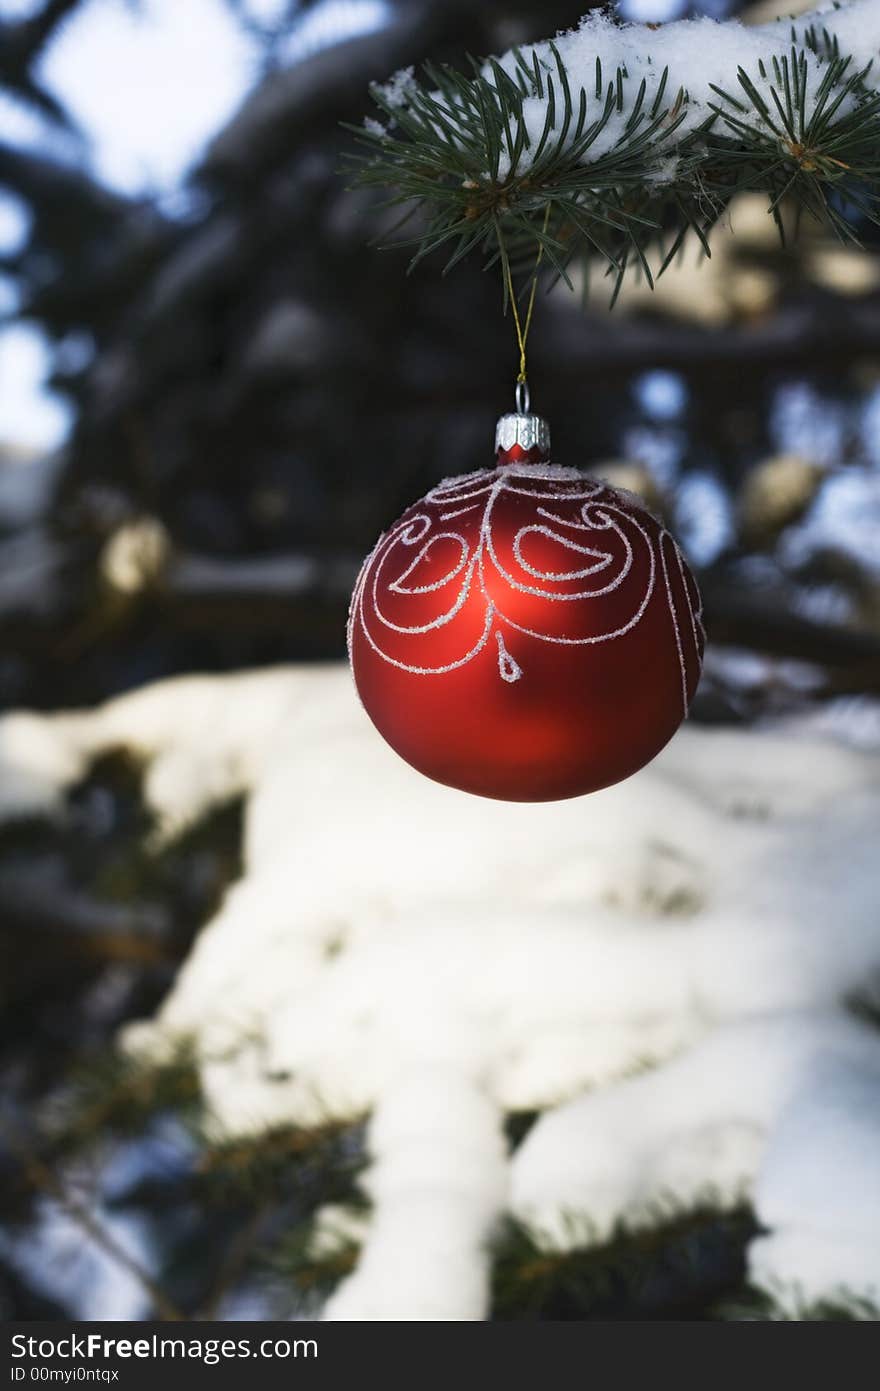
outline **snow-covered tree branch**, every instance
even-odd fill
[[[466,76],[449,67],[426,67],[422,83],[409,68],[373,90],[383,120],[368,118],[360,135],[368,151],[358,162],[361,181],[394,189],[393,198],[410,210],[419,205],[426,219],[414,237],[417,258],[443,246],[450,267],[473,250],[524,271],[537,252],[563,277],[573,256],[598,257],[610,273],[616,292],[628,270],[637,266],[649,281],[671,262],[691,232],[707,249],[706,234],[739,191],[761,191],[781,229],[784,200],[849,237],[860,217],[875,220],[880,163],[880,2],[852,0],[783,22],[748,28],[736,21],[688,20],[662,26],[620,25],[606,14],[590,14],[575,31],[489,59]]]
[[[145,797],[167,839],[224,798],[246,794],[245,872],[202,933],[157,1018],[128,1026],[125,1043],[132,1056],[162,1064],[192,1046],[218,1137],[254,1139],[258,1151],[281,1126],[321,1128],[370,1116],[364,1189],[372,1210],[321,1213],[314,1240],[359,1245],[361,1259],[326,1309],[332,1318],[474,1319],[488,1312],[491,1241],[504,1212],[513,1213],[547,1257],[607,1240],[621,1223],[651,1225],[662,1206],[727,1208],[750,1199],[765,1232],[749,1248],[751,1280],[797,1305],[849,1293],[877,1300],[880,1053],[877,1031],[848,1008],[854,996],[870,1001],[880,957],[876,925],[876,825],[880,795],[878,758],[799,731],[683,730],[647,771],[589,799],[531,806],[468,799],[418,776],[388,749],[357,704],[346,669],[279,668],[275,671],[163,682],[84,713],[10,714],[0,721],[0,816],[61,812],[64,791],[104,749],[125,747],[146,761]],[[510,1158],[502,1131],[506,1114],[540,1113]]]

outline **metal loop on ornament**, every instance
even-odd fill
[[[525,379],[517,382],[515,390],[515,397],[516,411],[518,415],[526,415],[530,413],[530,394],[528,385]]]

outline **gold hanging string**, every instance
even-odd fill
[[[542,241],[539,246],[531,280],[531,286],[524,325],[521,321],[509,260],[505,254],[504,259],[507,287],[512,309],[520,357],[517,384],[527,383],[527,343],[534,310],[539,272],[543,257],[544,246]],[[550,208],[548,203],[544,216],[543,231],[546,235],[549,218]]]

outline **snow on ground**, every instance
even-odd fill
[[[487,1312],[487,1240],[500,1213],[512,1210],[552,1246],[602,1238],[620,1217],[632,1223],[664,1201],[686,1204],[710,1193],[724,1204],[750,1193],[766,1232],[751,1248],[752,1277],[793,1305],[846,1288],[880,1295],[880,1109],[880,1035],[844,1008],[854,991],[868,997],[880,987],[876,829],[880,812],[880,756],[794,730],[736,732],[685,727],[649,769],[615,788],[572,802],[526,806],[474,799],[422,779],[385,747],[356,701],[347,670],[330,665],[168,681],[87,712],[40,717],[22,712],[0,719],[0,814],[63,814],[63,791],[102,749],[125,744],[150,760],[145,792],[167,837],[225,796],[247,793],[246,872],[201,935],[156,1020],[128,1027],[125,1044],[145,1056],[160,1056],[183,1035],[197,1039],[204,1087],[220,1130],[228,1133],[370,1113],[368,1191],[374,1204],[359,1265],[328,1304],[328,1318],[476,1319]],[[509,1162],[500,1127],[505,1110],[533,1108],[543,1114]]]
[[[746,99],[736,76],[740,67],[748,74],[770,112],[776,113],[771,88],[784,92],[782,81],[774,76],[774,61],[791,62],[793,29],[800,45],[810,25],[837,38],[842,56],[852,56],[851,71],[859,71],[874,61],[865,82],[875,90],[880,78],[880,0],[851,0],[841,6],[823,5],[800,16],[748,27],[733,19],[718,21],[705,17],[652,26],[640,24],[618,25],[612,16],[592,10],[576,28],[557,37],[554,42],[574,97],[575,114],[582,90],[588,98],[586,131],[602,114],[608,89],[621,69],[626,93],[621,111],[615,110],[581,157],[584,164],[600,159],[628,136],[627,126],[640,85],[645,82],[644,127],[656,100],[659,112],[672,108],[680,90],[688,96],[684,117],[676,132],[676,141],[698,129],[722,103],[717,88],[733,96],[741,106],[725,108],[737,119],[766,135],[768,126]],[[561,99],[557,62],[549,41],[523,46],[522,55],[529,69],[536,59],[545,72],[545,94],[523,101],[523,118],[529,142],[518,158],[517,172],[526,172],[541,147],[551,98],[546,90],[547,75],[556,87],[554,101]],[[383,89],[386,102],[394,108],[405,108],[415,87],[412,69],[395,74]],[[813,112],[827,65],[807,50],[805,106],[808,115]],[[500,57],[500,64],[515,81],[519,67],[513,50]],[[509,152],[502,152],[498,175],[503,181],[511,171]],[[658,169],[657,183],[675,176],[675,159],[666,170]],[[838,120],[855,104],[850,96],[835,109]],[[447,105],[448,123],[454,130],[458,117]],[[601,64],[602,88],[596,95],[597,63]],[[494,82],[492,66],[484,65],[483,74]],[[573,140],[576,124],[573,120],[569,138]]]

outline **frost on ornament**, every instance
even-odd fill
[[[514,801],[548,801],[590,793],[633,774],[660,751],[685,717],[699,679],[705,638],[696,583],[673,537],[635,498],[573,468],[504,458],[497,468],[445,480],[412,506],[384,535],[364,564],[352,598],[348,650],[363,706],[382,735],[407,762],[436,781],[483,796]]]

